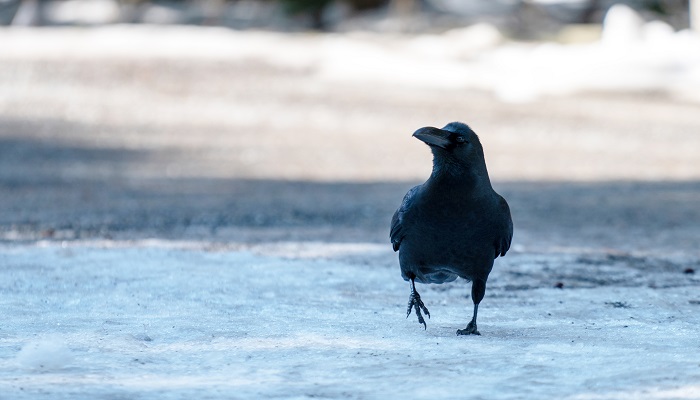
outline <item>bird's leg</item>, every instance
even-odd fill
[[[480,334],[477,329],[476,321],[476,317],[478,308],[478,304],[474,304],[474,312],[472,320],[470,321],[465,329],[460,329],[457,331],[457,335],[468,335],[472,334],[476,335],[480,335]]]
[[[483,298],[485,294],[485,281],[481,280],[474,280],[472,284],[472,299],[474,303],[474,308],[473,317],[465,329],[461,329],[457,331],[457,335],[468,335],[472,334],[476,335],[480,335],[477,329],[477,324],[476,322],[477,318],[478,306],[480,302]]]
[[[424,325],[424,329],[427,329],[427,325],[422,315],[421,310],[430,318],[430,314],[428,310],[423,303],[418,293],[415,288],[414,277],[411,277],[411,293],[409,297],[407,312],[407,319],[410,314],[413,307],[415,306],[415,311],[418,318],[418,322]]]

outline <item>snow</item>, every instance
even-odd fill
[[[120,8],[119,3],[112,0],[66,0],[59,2],[49,2],[43,12],[50,15],[55,23],[62,24],[98,24],[111,23],[119,20],[120,14]]]
[[[454,331],[464,327],[470,316],[469,285],[461,280],[448,285],[419,285],[418,289],[432,314],[426,330],[404,311],[409,292],[390,247],[368,243],[333,244],[296,242],[260,245],[220,245],[152,240],[139,242],[51,242],[0,247],[0,299],[4,322],[0,328],[0,392],[3,398],[216,398],[546,398],[569,399],[700,398],[700,342],[696,329],[700,322],[698,276],[682,273],[684,262],[575,250],[532,253],[520,247],[497,261],[479,316],[480,336],[457,336]],[[553,287],[562,280],[564,289]]]
[[[495,28],[487,24],[479,24],[442,33],[401,36],[358,32],[347,34],[289,34],[269,32],[238,32],[222,28],[137,26],[119,25],[89,29],[66,28],[26,29],[0,29],[0,44],[3,60],[34,59],[80,60],[101,59],[179,59],[259,63],[307,74],[310,88],[314,81],[353,85],[360,83],[415,88],[474,89],[492,92],[503,101],[517,103],[534,101],[543,97],[585,92],[661,92],[691,102],[700,102],[700,34],[687,30],[676,32],[670,26],[659,21],[645,22],[632,8],[616,4],[605,17],[601,39],[590,43],[563,45],[555,42],[525,43],[507,41]]]
[[[18,365],[31,369],[50,370],[62,369],[72,362],[71,350],[66,345],[60,338],[52,337],[46,337],[39,340],[27,343],[17,355],[16,360]]]

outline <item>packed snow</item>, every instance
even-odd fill
[[[230,247],[161,241],[127,242],[104,241],[17,245],[0,247],[0,298],[4,318],[0,333],[0,398],[35,398],[432,398],[683,399],[700,398],[699,279],[695,274],[683,273],[684,264],[616,254],[567,252],[531,253],[516,249],[496,263],[479,316],[480,336],[456,336],[470,318],[469,284],[461,280],[447,285],[418,285],[431,315],[426,331],[412,316],[405,318],[409,287],[400,277],[395,257],[388,245],[301,243]]]

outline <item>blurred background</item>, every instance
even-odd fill
[[[691,20],[698,17],[693,11],[698,4],[693,0],[497,0],[493,1],[479,0],[2,0],[1,24],[19,26],[76,25],[89,26],[120,23],[167,24],[210,26],[222,26],[234,29],[264,29],[277,31],[296,32],[312,29],[339,32],[362,30],[413,33],[438,32],[482,22],[493,24],[513,38],[553,38],[562,35],[562,30],[573,25],[589,25],[578,29],[591,31],[583,38],[592,39],[608,11],[614,4],[623,4],[634,9],[645,20],[660,20],[677,29],[685,29],[692,25]]]
[[[387,242],[390,217],[407,190],[430,175],[431,152],[410,134],[420,126],[442,126],[454,120],[466,122],[481,136],[493,184],[510,202],[516,227],[515,250],[561,249],[651,252],[699,257],[700,219],[700,1],[683,0],[596,1],[592,0],[212,0],[204,1],[72,0],[0,0],[0,240],[11,242],[49,240],[166,238],[238,245],[271,241]]]

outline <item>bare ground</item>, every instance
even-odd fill
[[[481,135],[494,185],[510,202],[516,226],[515,244],[533,249],[554,247],[619,251],[659,252],[697,258],[700,215],[700,171],[696,159],[700,145],[698,107],[656,95],[593,94],[544,100],[526,104],[503,104],[486,93],[340,84],[317,79],[313,72],[285,70],[261,64],[211,61],[105,60],[17,60],[0,62],[0,75],[5,83],[0,91],[0,237],[7,241],[48,239],[157,237],[243,243],[275,240],[386,241],[390,216],[407,188],[428,176],[431,158],[426,148],[409,136],[416,127],[463,120]]]

